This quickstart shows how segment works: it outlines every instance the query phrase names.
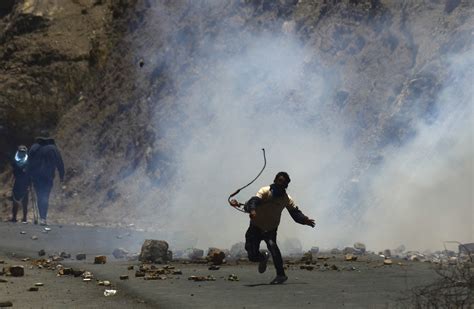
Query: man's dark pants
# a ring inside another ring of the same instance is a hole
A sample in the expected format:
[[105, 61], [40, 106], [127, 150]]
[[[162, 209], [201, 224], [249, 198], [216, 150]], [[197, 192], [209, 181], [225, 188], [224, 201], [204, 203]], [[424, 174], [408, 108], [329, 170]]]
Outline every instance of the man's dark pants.
[[264, 259], [263, 255], [260, 251], [260, 244], [263, 239], [267, 245], [267, 247], [270, 252], [272, 256], [273, 262], [278, 276], [282, 276], [285, 275], [281, 253], [277, 245], [276, 241], [277, 233], [277, 229], [270, 231], [263, 231], [259, 228], [251, 224], [250, 225], [245, 235], [246, 241], [245, 246], [246, 252], [247, 250], [249, 260], [253, 262], [259, 262]]
[[46, 219], [49, 205], [49, 198], [53, 184], [53, 180], [48, 178], [36, 177], [32, 179], [34, 188], [36, 192], [38, 209], [39, 215], [41, 219]]

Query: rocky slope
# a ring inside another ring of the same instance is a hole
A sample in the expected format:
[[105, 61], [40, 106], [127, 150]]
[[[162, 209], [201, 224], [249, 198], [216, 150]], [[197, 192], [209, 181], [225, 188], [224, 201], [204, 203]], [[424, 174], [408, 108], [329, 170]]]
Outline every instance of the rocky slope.
[[[332, 87], [322, 91], [324, 115], [331, 115], [320, 124], [329, 128], [331, 121], [338, 118], [349, 125], [344, 134], [345, 146], [353, 148], [357, 159], [347, 180], [341, 183], [338, 193], [341, 203], [354, 197], [359, 189], [350, 178], [363, 178], [366, 171], [381, 161], [390, 148], [405, 144], [416, 134], [418, 121], [428, 122], [436, 118], [437, 102], [444, 84], [452, 78], [445, 70], [448, 56], [472, 51], [474, 20], [472, 1], [460, 0], [391, 1], [387, 0], [317, 0], [175, 1], [154, 1], [44, 0], [34, 1], [20, 0], [10, 10], [3, 8], [2, 27], [0, 38], [0, 136], [2, 169], [18, 143], [31, 143], [32, 137], [46, 130], [52, 132], [62, 150], [67, 167], [65, 189], [55, 188], [52, 215], [53, 220], [81, 220], [98, 223], [128, 223], [140, 221], [145, 227], [153, 224], [152, 214], [167, 202], [162, 190], [176, 174], [179, 148], [172, 137], [185, 136], [195, 129], [192, 106], [182, 106], [187, 93], [194, 93], [216, 63], [213, 54], [231, 57], [244, 52], [246, 35], [290, 35], [310, 52], [304, 62], [307, 70], [331, 71]], [[293, 94], [285, 93], [285, 102], [297, 109], [299, 85]], [[199, 121], [212, 121], [212, 115], [208, 115]], [[7, 184], [9, 176], [4, 172], [3, 183]]]

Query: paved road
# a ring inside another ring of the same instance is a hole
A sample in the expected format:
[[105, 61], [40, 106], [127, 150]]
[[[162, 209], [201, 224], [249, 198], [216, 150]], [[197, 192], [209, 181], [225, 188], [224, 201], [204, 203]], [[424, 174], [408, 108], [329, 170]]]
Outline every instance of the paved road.
[[[83, 292], [90, 293], [90, 305], [106, 308], [131, 307], [119, 294], [133, 300], [137, 307], [168, 308], [395, 308], [400, 297], [407, 294], [412, 287], [432, 282], [436, 277], [429, 264], [416, 262], [406, 263], [402, 265], [382, 266], [382, 261], [372, 258], [364, 257], [355, 262], [346, 262], [340, 257], [331, 258], [325, 262], [331, 265], [336, 264], [340, 270], [312, 271], [298, 269], [300, 265], [289, 265], [287, 272], [289, 279], [286, 284], [276, 286], [267, 284], [274, 277], [274, 270], [271, 265], [265, 274], [258, 274], [255, 264], [225, 265], [216, 271], [208, 270], [206, 265], [195, 264], [171, 263], [184, 273], [167, 280], [145, 280], [134, 276], [135, 271], [126, 269], [132, 264], [136, 269], [140, 262], [131, 262], [115, 259], [111, 254], [114, 248], [121, 247], [134, 251], [138, 251], [145, 238], [161, 239], [158, 235], [120, 229], [68, 226], [51, 226], [52, 230], [44, 234], [40, 226], [6, 223], [0, 223], [0, 256], [19, 258], [26, 256], [36, 258], [38, 250], [43, 249], [49, 254], [64, 251], [73, 255], [84, 251], [88, 256], [87, 261], [64, 260], [63, 265], [92, 271], [97, 279], [111, 281], [118, 291], [118, 302], [111, 299], [110, 304], [104, 304], [102, 292]], [[90, 283], [82, 282], [80, 278], [70, 277], [66, 279], [61, 278], [61, 285], [81, 286], [88, 285], [98, 289], [105, 289]], [[217, 281], [194, 282], [186, 279], [192, 275], [213, 275]], [[103, 265], [93, 265], [93, 256], [100, 254], [108, 255], [108, 263]], [[60, 307], [65, 305], [49, 301], [48, 308]], [[231, 273], [239, 277], [239, 281], [226, 280]], [[54, 275], [52, 271], [42, 270], [46, 279]], [[129, 274], [129, 280], [119, 280], [119, 276]], [[36, 240], [31, 239], [33, 235], [38, 236]]]

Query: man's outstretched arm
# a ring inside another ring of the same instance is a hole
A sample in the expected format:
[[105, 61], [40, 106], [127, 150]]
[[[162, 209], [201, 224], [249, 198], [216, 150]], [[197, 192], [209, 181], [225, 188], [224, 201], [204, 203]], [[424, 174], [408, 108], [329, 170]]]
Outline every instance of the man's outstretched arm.
[[290, 203], [287, 207], [288, 212], [295, 222], [300, 223], [298, 224], [306, 225], [310, 226], [314, 228], [315, 226], [315, 220], [309, 218], [303, 214], [301, 210], [300, 211], [291, 199]]

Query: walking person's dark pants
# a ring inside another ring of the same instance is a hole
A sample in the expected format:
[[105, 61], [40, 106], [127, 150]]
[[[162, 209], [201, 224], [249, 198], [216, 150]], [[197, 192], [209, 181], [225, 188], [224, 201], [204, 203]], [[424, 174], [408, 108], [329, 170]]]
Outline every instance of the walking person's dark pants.
[[260, 251], [260, 244], [263, 239], [267, 245], [267, 247], [272, 257], [275, 268], [278, 276], [283, 276], [285, 275], [281, 253], [276, 243], [277, 231], [276, 229], [272, 231], [263, 231], [259, 228], [250, 224], [250, 225], [245, 235], [246, 241], [245, 246], [246, 252], [247, 250], [249, 260], [253, 262], [259, 262], [264, 259], [264, 255]]
[[38, 210], [40, 218], [46, 220], [49, 204], [49, 198], [53, 184], [53, 180], [46, 178], [33, 178], [33, 185], [35, 189], [36, 193], [37, 199]]

